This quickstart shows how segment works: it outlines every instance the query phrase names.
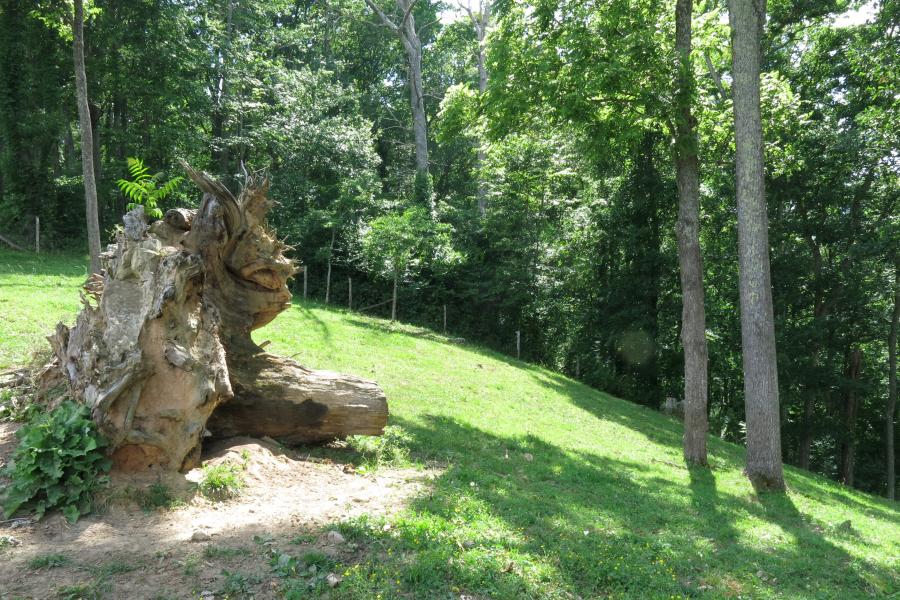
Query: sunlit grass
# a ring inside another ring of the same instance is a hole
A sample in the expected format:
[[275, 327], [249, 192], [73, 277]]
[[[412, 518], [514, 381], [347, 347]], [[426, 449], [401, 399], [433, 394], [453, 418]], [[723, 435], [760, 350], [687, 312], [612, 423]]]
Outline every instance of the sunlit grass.
[[[345, 522], [341, 531], [360, 546], [360, 557], [340, 567], [345, 580], [332, 591], [333, 597], [374, 598], [448, 598], [465, 594], [476, 598], [670, 597], [819, 598], [896, 597], [900, 592], [900, 514], [890, 503], [788, 467], [789, 494], [757, 497], [742, 474], [743, 449], [711, 438], [711, 469], [686, 469], [680, 455], [681, 425], [650, 410], [611, 397], [559, 375], [477, 347], [452, 344], [433, 333], [312, 304], [297, 304], [255, 335], [256, 341], [271, 340], [270, 351], [294, 357], [307, 366], [347, 372], [377, 380], [387, 392], [393, 423], [410, 434], [411, 460], [437, 468], [439, 475], [410, 508], [388, 522], [375, 518]], [[24, 362], [60, 316], [71, 322], [78, 305], [79, 261], [60, 259], [8, 269], [16, 254], [0, 253], [0, 367]]]

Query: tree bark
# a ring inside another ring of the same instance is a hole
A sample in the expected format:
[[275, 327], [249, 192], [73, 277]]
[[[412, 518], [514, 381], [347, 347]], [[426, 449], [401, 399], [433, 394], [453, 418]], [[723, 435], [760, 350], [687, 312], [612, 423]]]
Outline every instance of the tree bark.
[[397, 296], [398, 284], [398, 280], [399, 274], [397, 269], [394, 270], [393, 285], [393, 289], [391, 305], [391, 321], [396, 321]]
[[757, 490], [784, 490], [781, 448], [778, 381], [768, 237], [768, 222], [765, 197], [763, 140], [760, 109], [760, 38], [765, 19], [765, 0], [729, 0], [729, 20], [731, 29], [736, 155], [736, 193], [738, 218], [740, 299], [747, 443], [746, 474]]
[[[490, 23], [490, 0], [481, 0], [479, 4], [479, 11], [477, 15], [464, 2], [459, 2], [459, 6], [467, 12], [476, 34], [477, 46], [477, 52], [476, 56], [479, 79], [478, 88], [480, 93], [483, 97], [487, 90], [488, 76], [486, 65], [486, 33]], [[486, 160], [486, 156], [482, 141], [480, 139], [477, 154], [476, 168], [479, 172], [478, 191], [478, 207], [479, 215], [483, 217], [486, 213], [487, 199], [487, 186], [480, 172]]]
[[844, 485], [852, 487], [854, 480], [854, 468], [855, 456], [857, 401], [856, 385], [860, 375], [862, 353], [858, 347], [853, 347], [848, 354], [847, 378], [850, 386], [845, 395], [842, 411], [843, 423], [843, 436], [840, 446], [839, 464], [840, 468], [840, 479]]
[[94, 160], [94, 147], [85, 68], [83, 22], [83, 0], [74, 0], [73, 38], [73, 53], [81, 142], [82, 165], [85, 193], [86, 217], [91, 273], [100, 272], [100, 234]]
[[334, 227], [332, 227], [332, 231], [331, 240], [329, 248], [329, 254], [327, 264], [326, 286], [325, 301], [325, 305], [329, 304], [330, 298], [330, 289], [332, 266], [332, 259], [334, 247], [336, 231]]
[[678, 64], [675, 160], [679, 208], [677, 230], [682, 298], [682, 326], [681, 337], [684, 350], [684, 431], [683, 448], [685, 460], [690, 464], [707, 465], [706, 437], [708, 429], [707, 406], [707, 373], [708, 353], [706, 337], [702, 256], [700, 251], [698, 142], [691, 107], [694, 91], [694, 82], [691, 58], [692, 34], [692, 0], [676, 0], [676, 37], [675, 46]]
[[894, 300], [888, 343], [889, 381], [888, 399], [885, 414], [885, 434], [887, 497], [892, 500], [896, 499], [896, 483], [894, 433], [894, 421], [897, 403], [897, 363], [898, 329], [900, 325], [900, 261], [896, 261], [895, 265]]
[[311, 371], [290, 360], [265, 353], [249, 336], [291, 305], [286, 281], [297, 269], [283, 254], [285, 247], [265, 225], [268, 182], [250, 178], [237, 199], [219, 181], [186, 167], [188, 174], [205, 193], [197, 211], [173, 210], [148, 227], [141, 207], [127, 214], [123, 229], [104, 257], [104, 276], [95, 275], [85, 287], [90, 296], [71, 330], [61, 323], [51, 340], [56, 358], [44, 377], [62, 379], [70, 395], [91, 407], [93, 417], [109, 440], [113, 461], [124, 470], [186, 470], [197, 464], [209, 417], [223, 410], [208, 426], [217, 434], [267, 435], [286, 442], [317, 441], [359, 433], [380, 433], [387, 421], [386, 399], [376, 384], [355, 377]]
[[395, 0], [399, 18], [392, 19], [372, 0], [364, 0], [370, 8], [380, 18], [381, 22], [398, 36], [404, 48], [407, 58], [413, 133], [415, 148], [415, 163], [417, 174], [424, 177], [428, 175], [429, 163], [429, 156], [427, 138], [427, 119], [425, 109], [422, 70], [422, 44], [415, 26], [415, 19], [412, 12], [417, 0]]

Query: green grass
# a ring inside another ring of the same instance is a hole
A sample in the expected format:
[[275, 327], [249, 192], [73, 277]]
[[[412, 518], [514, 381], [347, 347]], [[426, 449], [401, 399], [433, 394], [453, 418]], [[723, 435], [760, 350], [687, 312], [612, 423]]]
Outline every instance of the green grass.
[[70, 559], [66, 555], [57, 553], [51, 554], [41, 555], [31, 559], [28, 563], [29, 568], [34, 569], [50, 569], [64, 566], [70, 563]]
[[[338, 598], [448, 598], [464, 594], [480, 598], [682, 598], [900, 598], [900, 514], [895, 505], [788, 466], [789, 494], [756, 496], [742, 473], [743, 449], [716, 439], [710, 439], [712, 469], [686, 469], [680, 455], [681, 425], [659, 414], [591, 389], [551, 372], [479, 348], [444, 343], [433, 334], [311, 304], [296, 304], [254, 337], [273, 341], [268, 350], [295, 357], [307, 366], [347, 372], [378, 380], [388, 396], [392, 422], [409, 435], [410, 460], [441, 467], [429, 489], [389, 523], [379, 519], [359, 519], [342, 524], [341, 531], [361, 548], [356, 556], [339, 567], [344, 580], [331, 594]], [[3, 270], [11, 255], [0, 254], [0, 335], [17, 341], [0, 354], [7, 365], [23, 363], [59, 315], [71, 320], [77, 305], [77, 260], [54, 259], [33, 277]], [[7, 310], [32, 316], [7, 322]]]
[[243, 478], [243, 467], [227, 461], [214, 465], [207, 465], [202, 468], [202, 477], [198, 486], [202, 495], [211, 500], [225, 500], [239, 496], [245, 486], [245, 482]]

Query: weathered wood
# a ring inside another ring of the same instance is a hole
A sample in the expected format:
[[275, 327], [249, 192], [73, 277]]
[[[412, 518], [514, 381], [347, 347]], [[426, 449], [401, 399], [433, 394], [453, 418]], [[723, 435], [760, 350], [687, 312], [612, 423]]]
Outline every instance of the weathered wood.
[[164, 218], [165, 223], [175, 229], [185, 231], [190, 230], [195, 215], [197, 211], [193, 209], [175, 208], [167, 211]]
[[388, 412], [386, 398], [380, 387], [373, 382], [349, 375], [307, 369], [288, 359], [261, 352], [250, 356], [242, 355], [239, 362], [229, 360], [230, 374], [235, 397], [220, 406], [209, 420], [207, 427], [214, 438], [244, 435], [255, 437], [268, 436], [286, 444], [325, 441], [353, 434], [379, 435], [387, 422]]
[[350, 376], [308, 370], [293, 361], [266, 353], [250, 339], [250, 332], [266, 324], [291, 305], [287, 281], [297, 270], [283, 252], [286, 247], [265, 227], [268, 181], [249, 178], [238, 198], [212, 177], [184, 165], [188, 174], [205, 193], [197, 210], [170, 210], [164, 219], [147, 226], [142, 207], [128, 214], [116, 240], [103, 255], [104, 271], [85, 285], [84, 306], [71, 330], [61, 323], [50, 340], [56, 359], [45, 369], [44, 379], [64, 378], [71, 396], [91, 406], [93, 417], [110, 442], [113, 460], [127, 470], [186, 470], [197, 464], [207, 425], [220, 434], [266, 435], [289, 443], [328, 440], [352, 434], [381, 434], [387, 418], [387, 403], [377, 384]]

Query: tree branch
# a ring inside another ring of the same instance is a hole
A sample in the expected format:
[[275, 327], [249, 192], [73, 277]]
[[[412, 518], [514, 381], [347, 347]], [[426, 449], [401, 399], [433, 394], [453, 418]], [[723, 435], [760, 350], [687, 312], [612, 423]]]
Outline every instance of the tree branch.
[[703, 54], [709, 73], [715, 84], [720, 97], [723, 101], [727, 99], [728, 95], [722, 84], [721, 78], [712, 62], [708, 51], [704, 50]]
[[388, 16], [371, 0], [365, 0], [366, 5], [370, 7], [380, 18], [384, 25], [396, 33], [400, 34], [400, 28], [388, 18]]

